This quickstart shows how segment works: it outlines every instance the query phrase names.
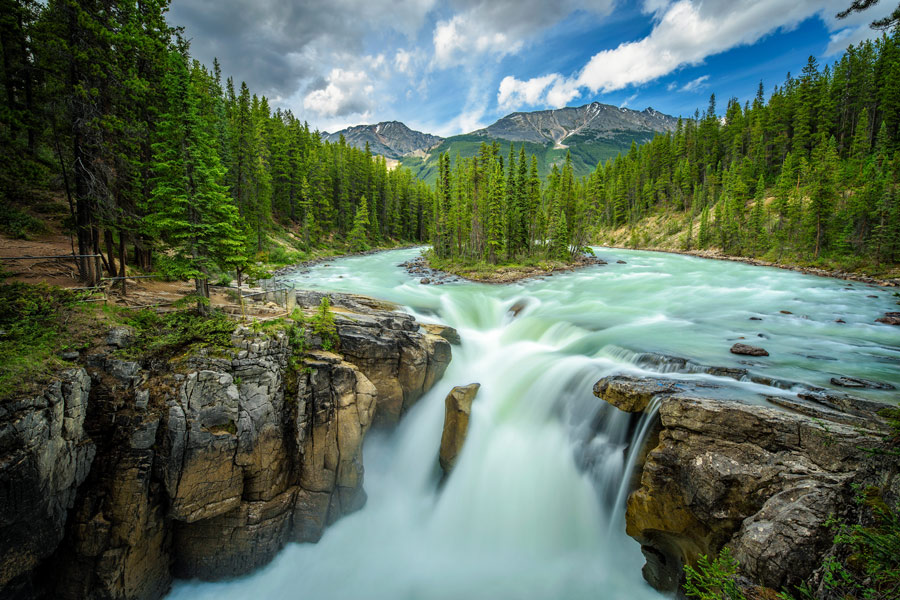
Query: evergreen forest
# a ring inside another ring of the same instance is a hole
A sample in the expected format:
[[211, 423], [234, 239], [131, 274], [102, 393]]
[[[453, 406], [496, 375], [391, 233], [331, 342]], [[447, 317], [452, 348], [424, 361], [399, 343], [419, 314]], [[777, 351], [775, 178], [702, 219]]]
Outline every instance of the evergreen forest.
[[181, 279], [196, 279], [198, 292], [207, 296], [211, 274], [248, 272], [258, 260], [286, 254], [284, 247], [271, 243], [273, 232], [292, 230], [302, 250], [326, 247], [355, 251], [398, 240], [417, 242], [428, 240], [432, 190], [404, 169], [389, 170], [384, 159], [340, 142], [327, 143], [289, 111], [271, 108], [267, 99], [223, 76], [217, 61], [210, 68], [191, 58], [187, 41], [165, 20], [169, 0], [48, 0], [1, 0], [0, 11], [2, 42], [2, 102], [0, 106], [0, 211], [5, 232], [25, 236], [40, 226], [25, 208], [36, 203], [49, 190], [64, 194], [69, 208], [69, 226], [77, 255], [102, 255], [102, 261], [82, 259], [78, 265], [84, 281], [94, 283], [104, 274], [125, 275], [126, 264]]
[[191, 58], [189, 44], [166, 20], [169, 0], [2, 0], [2, 103], [0, 107], [0, 228], [21, 236], [38, 227], [27, 208], [50, 190], [66, 200], [74, 254], [102, 256], [102, 261], [80, 260], [81, 278], [94, 283], [103, 275], [124, 276], [128, 265], [182, 279], [194, 279], [201, 295], [215, 273], [248, 274], [261, 259], [285, 258], [284, 248], [272, 240], [280, 233], [291, 232], [301, 250], [359, 251], [400, 242], [431, 243], [437, 259], [502, 264], [536, 260], [570, 261], [591, 244], [608, 242], [654, 248], [654, 236], [667, 233], [681, 250], [716, 249], [728, 254], [792, 262], [825, 261], [888, 266], [900, 261], [900, 32], [850, 47], [836, 62], [822, 67], [811, 57], [798, 77], [790, 75], [767, 96], [762, 82], [753, 101], [727, 100], [723, 115], [713, 94], [705, 111], [680, 120], [676, 129], [602, 163], [587, 177], [575, 177], [570, 155], [553, 165], [545, 181], [539, 177], [538, 158], [515, 145], [483, 144], [471, 159], [439, 155], [436, 185], [431, 187], [403, 168], [389, 169], [384, 158], [344, 142], [329, 143], [289, 111], [271, 107], [267, 98], [224, 76], [217, 60], [209, 67]]

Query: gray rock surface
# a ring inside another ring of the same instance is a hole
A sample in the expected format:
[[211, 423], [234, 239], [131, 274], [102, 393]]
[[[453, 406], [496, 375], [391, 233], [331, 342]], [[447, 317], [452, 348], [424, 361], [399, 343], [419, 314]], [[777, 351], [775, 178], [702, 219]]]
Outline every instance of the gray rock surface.
[[202, 351], [164, 363], [120, 360], [101, 347], [84, 358], [88, 368], [68, 371], [41, 396], [6, 402], [0, 412], [0, 597], [28, 598], [156, 600], [166, 593], [174, 576], [215, 580], [245, 574], [267, 563], [287, 542], [316, 542], [327, 525], [364, 505], [362, 445], [380, 403], [394, 402], [394, 418], [432, 386], [450, 361], [450, 344], [442, 337], [421, 331], [420, 324], [388, 303], [349, 294], [335, 303], [341, 354], [312, 349], [298, 357], [283, 331], [260, 333], [239, 326], [230, 353]]
[[67, 513], [74, 503], [78, 487], [87, 477], [96, 449], [84, 430], [91, 381], [86, 371], [80, 368], [66, 371], [39, 396], [7, 401], [0, 408], [0, 592], [10, 583], [34, 569], [38, 563], [52, 554], [62, 540]]
[[650, 438], [638, 485], [628, 499], [626, 513], [627, 533], [639, 541], [647, 561], [643, 572], [652, 586], [672, 592], [680, 583], [684, 564], [694, 564], [700, 554], [714, 555], [725, 545], [730, 546], [747, 579], [776, 590], [808, 580], [831, 545], [832, 533], [824, 524], [827, 518], [849, 504], [853, 492], [851, 484], [863, 482], [877, 474], [895, 477], [896, 465], [891, 466], [891, 459], [865, 450], [882, 447], [884, 424], [869, 411], [867, 420], [848, 424], [832, 418], [837, 411], [811, 402], [791, 401], [804, 408], [804, 413], [716, 398], [716, 388], [701, 388], [688, 381], [612, 376], [597, 382], [594, 393], [625, 411], [644, 412], [654, 396], [660, 397], [658, 433]]

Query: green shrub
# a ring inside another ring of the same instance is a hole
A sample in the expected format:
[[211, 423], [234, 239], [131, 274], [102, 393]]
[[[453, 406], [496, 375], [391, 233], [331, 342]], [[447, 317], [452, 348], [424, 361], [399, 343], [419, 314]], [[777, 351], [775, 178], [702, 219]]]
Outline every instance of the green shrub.
[[327, 296], [323, 296], [319, 306], [311, 322], [313, 332], [321, 338], [323, 350], [330, 351], [336, 349], [339, 341], [333, 314], [330, 309], [330, 302]]
[[0, 231], [17, 239], [27, 239], [30, 235], [43, 233], [47, 230], [43, 222], [18, 208], [6, 202], [0, 202]]
[[75, 309], [78, 298], [74, 292], [44, 284], [34, 285], [22, 283], [0, 284], [0, 390], [0, 397], [4, 398], [13, 396], [45, 380], [54, 369], [64, 364], [55, 354], [62, 349], [73, 349], [80, 344], [84, 330], [70, 335], [62, 335], [81, 321]]
[[124, 321], [136, 330], [137, 343], [123, 351], [126, 355], [135, 357], [173, 355], [181, 351], [203, 348], [226, 349], [232, 346], [231, 337], [237, 324], [221, 311], [213, 311], [207, 316], [201, 315], [194, 309], [185, 309], [161, 315], [146, 309], [132, 313]]
[[732, 557], [729, 549], [725, 547], [720, 552], [717, 558], [711, 561], [706, 555], [701, 555], [698, 560], [696, 569], [687, 564], [684, 569], [686, 580], [684, 587], [685, 594], [689, 597], [705, 600], [746, 600], [736, 580], [736, 576], [738, 565], [737, 561]]

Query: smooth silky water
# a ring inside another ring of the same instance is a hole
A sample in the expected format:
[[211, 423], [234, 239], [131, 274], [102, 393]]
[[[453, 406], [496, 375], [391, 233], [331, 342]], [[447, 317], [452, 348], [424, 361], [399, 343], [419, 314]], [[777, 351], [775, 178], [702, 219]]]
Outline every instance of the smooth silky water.
[[[416, 257], [418, 248], [331, 261], [283, 279], [301, 288], [357, 293], [398, 302], [420, 321], [445, 323], [458, 329], [462, 340], [443, 379], [409, 411], [393, 433], [370, 432], [364, 449], [366, 507], [329, 527], [318, 544], [290, 544], [269, 565], [246, 577], [222, 583], [178, 582], [168, 598], [180, 600], [281, 599], [342, 600], [581, 599], [638, 600], [662, 597], [642, 582], [640, 547], [624, 534], [624, 502], [634, 457], [628, 453], [630, 437], [647, 431], [647, 418], [638, 424], [592, 395], [593, 382], [613, 372], [659, 376], [664, 367], [638, 367], [641, 353], [653, 352], [683, 357], [704, 365], [743, 367], [767, 376], [828, 388], [831, 376], [846, 375], [900, 384], [900, 336], [897, 329], [873, 321], [897, 304], [888, 289], [743, 264], [658, 253], [597, 248], [596, 253], [611, 264], [505, 286], [461, 282], [437, 286], [420, 284], [397, 264]], [[437, 459], [446, 395], [453, 386], [477, 382], [482, 385], [473, 406], [468, 437], [453, 473], [441, 487]], [[729, 387], [722, 392], [749, 402], [766, 402], [762, 394], [791, 396], [791, 391], [697, 374], [670, 373], [663, 376], [711, 380]], [[729, 354], [730, 345], [740, 340], [767, 348], [771, 357], [750, 359]], [[888, 402], [897, 400], [896, 392], [865, 392], [858, 394]]]

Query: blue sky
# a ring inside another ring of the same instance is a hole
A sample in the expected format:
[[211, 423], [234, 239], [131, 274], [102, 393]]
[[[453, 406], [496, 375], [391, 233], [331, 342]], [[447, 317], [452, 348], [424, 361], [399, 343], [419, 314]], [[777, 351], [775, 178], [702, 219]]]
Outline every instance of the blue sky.
[[890, 12], [896, 1], [884, 0], [872, 9], [843, 21], [834, 18], [851, 0], [644, 0], [636, 3], [617, 0], [457, 0], [450, 2], [427, 0], [173, 0], [169, 22], [184, 27], [195, 57], [208, 64], [217, 56], [226, 73], [321, 130], [333, 131], [351, 125], [397, 119], [418, 130], [446, 136], [474, 131], [513, 111], [577, 106], [595, 101], [641, 110], [650, 106], [664, 113], [687, 116], [706, 108], [710, 93], [715, 93], [722, 108], [728, 98], [751, 99], [762, 80], [767, 94], [789, 72], [798, 73], [811, 54], [824, 64], [835, 60], [847, 45], [877, 35], [867, 23]]

